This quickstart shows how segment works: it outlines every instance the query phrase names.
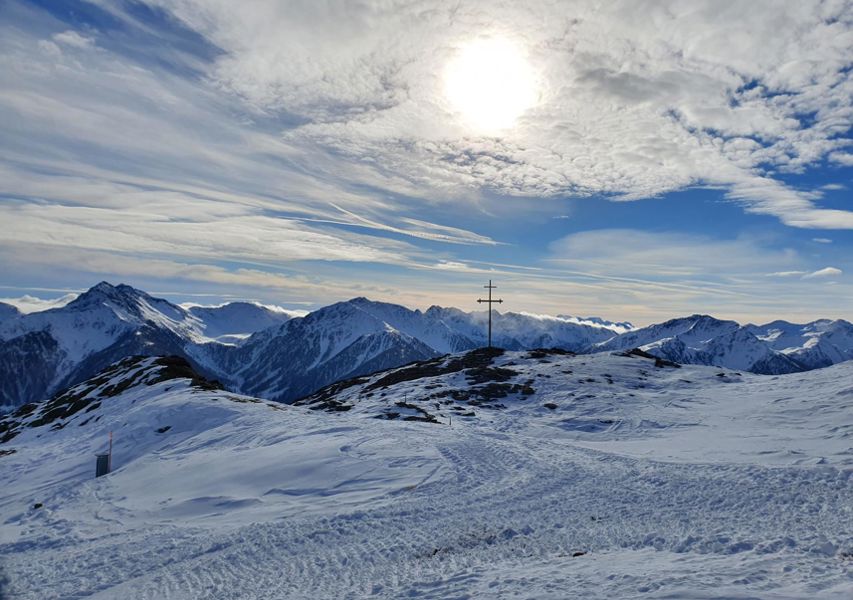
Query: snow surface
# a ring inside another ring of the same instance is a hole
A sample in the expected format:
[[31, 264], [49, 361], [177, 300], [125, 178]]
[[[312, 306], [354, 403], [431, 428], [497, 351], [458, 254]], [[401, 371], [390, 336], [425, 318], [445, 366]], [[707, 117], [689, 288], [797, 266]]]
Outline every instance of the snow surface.
[[[503, 409], [478, 404], [472, 417], [450, 416], [453, 407], [427, 398], [441, 389], [470, 391], [472, 373], [459, 371], [366, 389], [393, 371], [359, 379], [335, 397], [353, 408], [333, 413], [192, 387], [187, 379], [139, 385], [56, 424], [27, 429], [0, 449], [16, 451], [0, 456], [0, 563], [10, 579], [12, 597], [24, 599], [383, 598], [851, 598], [853, 588], [853, 362], [802, 374], [765, 377], [706, 367], [658, 367], [648, 358], [603, 354], [584, 357], [510, 351], [489, 366], [515, 372], [505, 383], [533, 380], [534, 393], [500, 398]], [[402, 399], [434, 412], [439, 424], [373, 418]], [[114, 473], [94, 480], [94, 453], [104, 451], [109, 430], [115, 432]], [[136, 370], [156, 369], [151, 358]]]

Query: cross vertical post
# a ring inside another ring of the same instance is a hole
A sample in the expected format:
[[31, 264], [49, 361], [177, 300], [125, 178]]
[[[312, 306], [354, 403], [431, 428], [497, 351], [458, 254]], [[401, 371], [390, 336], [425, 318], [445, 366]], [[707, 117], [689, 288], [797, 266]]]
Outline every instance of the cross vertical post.
[[477, 303], [487, 303], [488, 307], [488, 347], [492, 348], [492, 304], [497, 303], [502, 303], [503, 299], [492, 299], [492, 290], [498, 287], [493, 285], [490, 279], [489, 284], [483, 287], [488, 289], [488, 299], [478, 299]]

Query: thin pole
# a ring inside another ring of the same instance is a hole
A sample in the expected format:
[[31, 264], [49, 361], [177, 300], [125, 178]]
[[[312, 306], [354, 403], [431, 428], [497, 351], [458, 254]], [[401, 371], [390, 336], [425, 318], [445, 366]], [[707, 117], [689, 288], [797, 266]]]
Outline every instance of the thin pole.
[[112, 449], [113, 443], [113, 433], [111, 430], [109, 433], [109, 442], [108, 463], [108, 467], [107, 472], [111, 472]]
[[491, 280], [489, 280], [488, 293], [488, 347], [491, 348], [492, 346], [491, 338], [492, 326], [492, 309], [491, 305], [492, 301], [492, 287]]

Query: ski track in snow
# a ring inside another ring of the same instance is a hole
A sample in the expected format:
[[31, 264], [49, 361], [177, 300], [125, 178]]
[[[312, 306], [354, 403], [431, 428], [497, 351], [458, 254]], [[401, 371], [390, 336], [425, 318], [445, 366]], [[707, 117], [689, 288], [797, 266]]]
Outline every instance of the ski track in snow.
[[[296, 407], [274, 412], [262, 404], [210, 403], [213, 392], [182, 397], [158, 409], [157, 417], [132, 404], [152, 424], [178, 421], [190, 413], [199, 432], [189, 431], [155, 447], [103, 479], [89, 480], [90, 461], [69, 463], [64, 478], [43, 479], [26, 486], [27, 470], [68, 459], [78, 441], [70, 436], [29, 463], [19, 455], [36, 447], [0, 459], [18, 483], [14, 490], [0, 494], [0, 515], [7, 530], [0, 544], [0, 563], [12, 580], [12, 599], [132, 599], [437, 598], [852, 598], [853, 590], [853, 469], [847, 464], [765, 464], [716, 456], [706, 461], [672, 462], [630, 455], [618, 443], [572, 439], [548, 425], [523, 427], [514, 420], [533, 417], [508, 410], [499, 417], [442, 425], [374, 420], [357, 414], [319, 414]], [[21, 507], [37, 498], [46, 508], [29, 512]], [[728, 388], [742, 392], [755, 382]], [[217, 491], [219, 480], [233, 483]]]
[[[39, 543], [11, 544], [3, 549], [5, 564], [34, 586], [23, 598], [221, 598], [225, 589], [242, 598], [341, 598], [371, 595], [447, 598], [482, 585], [484, 594], [500, 594], [502, 587], [518, 590], [520, 582], [506, 575], [536, 565], [557, 596], [568, 593], [584, 573], [572, 573], [576, 566], [632, 551], [645, 551], [650, 562], [686, 560], [682, 556], [705, 555], [699, 564], [682, 568], [681, 581], [709, 590], [749, 581], [753, 590], [769, 590], [784, 582], [811, 595], [836, 585], [851, 585], [849, 565], [825, 558], [841, 540], [851, 541], [853, 517], [850, 473], [833, 468], [771, 468], [736, 465], [676, 465], [631, 459], [531, 439], [522, 444], [487, 433], [451, 435], [444, 432], [437, 446], [447, 478], [398, 491], [387, 506], [327, 516], [293, 517], [217, 533], [203, 528], [151, 527], [85, 540], [67, 520], [44, 523], [56, 544], [44, 550]], [[680, 578], [671, 574], [656, 581], [645, 573], [619, 574], [618, 558], [613, 580], [591, 576], [602, 598], [677, 586]], [[717, 568], [705, 560], [730, 556]], [[589, 554], [568, 560], [578, 550]]]

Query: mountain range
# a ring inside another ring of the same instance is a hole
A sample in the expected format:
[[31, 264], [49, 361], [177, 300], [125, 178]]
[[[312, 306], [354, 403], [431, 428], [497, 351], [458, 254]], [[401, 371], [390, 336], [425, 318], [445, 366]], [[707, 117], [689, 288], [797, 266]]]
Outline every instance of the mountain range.
[[[82, 381], [119, 360], [133, 355], [180, 355], [204, 376], [219, 380], [227, 389], [282, 402], [292, 402], [336, 381], [439, 356], [482, 347], [486, 342], [486, 313], [434, 306], [425, 311], [359, 298], [326, 306], [306, 315], [246, 302], [235, 302], [216, 307], [179, 306], [129, 286], [100, 283], [62, 307], [24, 315], [8, 304], [0, 304], [0, 406], [10, 407], [45, 398]], [[703, 315], [693, 315], [642, 328], [600, 319], [494, 312], [493, 317], [494, 345], [510, 350], [557, 348], [580, 353], [621, 351], [636, 348], [674, 362], [719, 366], [765, 374], [777, 374], [810, 370], [853, 359], [853, 324], [843, 320], [821, 320], [803, 325], [777, 321], [763, 325], [744, 325]]]

